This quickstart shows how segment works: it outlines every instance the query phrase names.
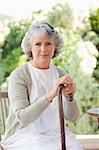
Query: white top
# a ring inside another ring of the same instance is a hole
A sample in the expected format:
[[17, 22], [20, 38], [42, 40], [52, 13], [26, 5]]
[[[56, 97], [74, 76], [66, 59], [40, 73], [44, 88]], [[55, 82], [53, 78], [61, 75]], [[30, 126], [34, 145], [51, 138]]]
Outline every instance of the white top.
[[[56, 69], [53, 65], [50, 65], [49, 69], [44, 70], [35, 68], [30, 64], [30, 61], [29, 63], [29, 67], [32, 78], [32, 83], [33, 81], [32, 88], [30, 98], [30, 103], [31, 103], [35, 102], [38, 98], [44, 95], [48, 94], [49, 90], [50, 92], [51, 90], [55, 84], [56, 80], [60, 77], [59, 76]], [[57, 128], [59, 127], [59, 122], [58, 105], [57, 100], [54, 100], [57, 98], [54, 98], [53, 102], [47, 107], [35, 121], [31, 124], [32, 128], [32, 132], [35, 133], [40, 134], [38, 133], [43, 134], [51, 134], [51, 135], [55, 133], [53, 132], [57, 132]]]

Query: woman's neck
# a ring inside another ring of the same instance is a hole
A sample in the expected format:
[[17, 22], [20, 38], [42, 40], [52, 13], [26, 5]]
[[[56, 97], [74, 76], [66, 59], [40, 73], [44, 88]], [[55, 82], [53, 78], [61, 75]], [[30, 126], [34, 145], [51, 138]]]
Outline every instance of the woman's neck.
[[31, 65], [35, 68], [42, 69], [48, 69], [50, 65], [49, 63], [49, 65], [45, 64], [38, 64], [33, 62], [33, 60], [30, 61]]

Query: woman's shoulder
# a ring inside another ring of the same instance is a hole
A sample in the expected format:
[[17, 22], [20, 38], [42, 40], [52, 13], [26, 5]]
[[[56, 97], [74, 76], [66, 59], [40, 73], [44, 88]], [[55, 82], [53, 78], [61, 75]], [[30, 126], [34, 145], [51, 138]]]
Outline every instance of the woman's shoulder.
[[56, 67], [56, 68], [58, 72], [60, 77], [64, 75], [67, 75], [68, 74], [68, 70], [67, 72], [66, 70], [62, 68]]
[[10, 77], [16, 77], [19, 76], [17, 77], [21, 76], [21, 77], [27, 73], [28, 73], [28, 62], [25, 62], [25, 63], [15, 69], [11, 72]]

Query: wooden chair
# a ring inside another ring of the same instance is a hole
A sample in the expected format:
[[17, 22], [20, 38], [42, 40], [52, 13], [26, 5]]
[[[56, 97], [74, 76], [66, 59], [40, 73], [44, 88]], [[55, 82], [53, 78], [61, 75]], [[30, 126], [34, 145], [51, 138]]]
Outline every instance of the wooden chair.
[[0, 92], [0, 139], [1, 141], [1, 136], [4, 134], [5, 130], [5, 121], [8, 115], [9, 102], [8, 97], [8, 93], [6, 92]]

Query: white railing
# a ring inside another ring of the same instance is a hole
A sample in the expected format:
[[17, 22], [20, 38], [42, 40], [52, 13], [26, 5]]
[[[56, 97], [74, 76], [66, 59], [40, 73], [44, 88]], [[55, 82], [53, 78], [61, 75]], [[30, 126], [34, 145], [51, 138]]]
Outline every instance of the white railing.
[[90, 134], [88, 135], [76, 135], [76, 138], [81, 144], [85, 150], [99, 150], [99, 134]]

